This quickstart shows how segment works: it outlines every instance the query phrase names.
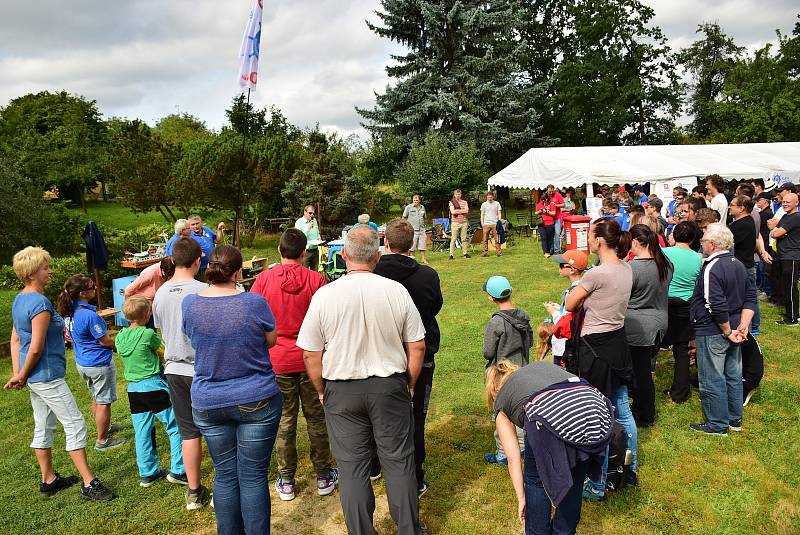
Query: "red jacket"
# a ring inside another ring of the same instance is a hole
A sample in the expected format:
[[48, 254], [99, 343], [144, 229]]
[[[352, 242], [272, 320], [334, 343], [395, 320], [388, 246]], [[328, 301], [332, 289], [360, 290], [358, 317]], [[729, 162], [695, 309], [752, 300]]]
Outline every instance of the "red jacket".
[[313, 295], [325, 282], [323, 275], [297, 264], [283, 265], [279, 264], [258, 275], [250, 291], [261, 294], [267, 301], [275, 318], [278, 336], [276, 345], [269, 350], [272, 367], [276, 374], [283, 374], [305, 372], [303, 357], [303, 350], [296, 345], [297, 336]]

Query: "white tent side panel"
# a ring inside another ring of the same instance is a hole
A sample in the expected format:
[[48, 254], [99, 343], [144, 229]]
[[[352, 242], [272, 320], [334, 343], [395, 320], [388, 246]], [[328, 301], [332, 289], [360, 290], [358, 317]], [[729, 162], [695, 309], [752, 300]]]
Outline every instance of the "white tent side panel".
[[567, 147], [533, 148], [488, 180], [488, 185], [530, 189], [541, 189], [552, 183], [556, 188], [577, 187], [590, 183], [607, 184], [627, 184], [670, 181], [678, 178], [704, 176], [715, 173], [729, 179], [768, 177], [782, 174], [791, 177], [800, 175], [800, 142], [764, 144], [694, 145], [626, 146], [594, 147]]

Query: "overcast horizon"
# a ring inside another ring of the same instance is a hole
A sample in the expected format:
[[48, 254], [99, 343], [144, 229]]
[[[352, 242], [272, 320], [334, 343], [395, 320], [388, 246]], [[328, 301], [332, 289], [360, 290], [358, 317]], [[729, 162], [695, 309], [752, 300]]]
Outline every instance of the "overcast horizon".
[[[209, 128], [218, 129], [225, 123], [225, 111], [238, 91], [238, 50], [250, 7], [250, 0], [222, 3], [206, 0], [162, 2], [155, 0], [131, 0], [123, 4], [93, 0], [75, 0], [68, 11], [61, 2], [6, 0], [0, 7], [0, 106], [28, 93], [65, 90], [95, 101], [103, 117], [139, 118], [151, 124], [171, 113], [188, 113], [204, 121]], [[283, 0], [265, 0], [258, 89], [250, 98], [256, 108], [278, 106], [290, 122], [302, 128], [319, 124], [324, 131], [364, 135], [355, 106], [369, 108], [374, 105], [374, 91], [383, 92], [389, 80], [384, 69], [397, 45], [370, 32], [364, 20], [376, 21], [374, 11], [380, 8], [379, 0], [354, 0], [344, 3], [316, 0], [300, 3]], [[699, 23], [716, 21], [741, 46], [754, 50], [769, 42], [777, 43], [776, 28], [790, 35], [800, 7], [787, 0], [760, 2], [753, 0], [645, 1], [656, 13], [653, 23], [661, 27], [674, 51], [696, 40], [695, 31]]]

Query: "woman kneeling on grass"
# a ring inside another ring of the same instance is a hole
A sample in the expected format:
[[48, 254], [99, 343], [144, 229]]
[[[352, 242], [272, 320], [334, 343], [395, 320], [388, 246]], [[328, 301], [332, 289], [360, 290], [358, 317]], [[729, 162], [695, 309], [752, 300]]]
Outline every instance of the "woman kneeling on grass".
[[282, 400], [271, 364], [268, 348], [275, 345], [277, 338], [275, 320], [266, 300], [260, 294], [238, 291], [236, 284], [241, 277], [242, 257], [237, 248], [223, 244], [212, 251], [205, 277], [211, 287], [189, 296], [182, 303], [183, 329], [195, 350], [195, 372], [191, 389], [193, 420], [205, 439], [215, 468], [214, 502], [218, 534], [262, 535], [270, 533], [270, 500], [268, 480], [269, 464], [282, 411]]
[[[508, 460], [509, 472], [518, 500], [518, 514], [527, 535], [574, 534], [580, 519], [583, 483], [586, 476], [599, 478], [607, 445], [610, 441], [613, 424], [613, 409], [610, 401], [588, 383], [550, 362], [538, 361], [521, 368], [505, 359], [489, 369], [486, 384], [488, 402], [496, 417], [496, 426]], [[515, 426], [524, 428], [526, 437], [523, 472]], [[556, 510], [551, 519], [551, 504]]]
[[107, 501], [113, 499], [113, 493], [94, 476], [88, 465], [85, 450], [87, 431], [83, 417], [65, 380], [66, 362], [64, 347], [64, 321], [47, 298], [42, 294], [45, 286], [50, 282], [52, 271], [50, 267], [51, 257], [43, 248], [27, 247], [13, 256], [13, 269], [25, 286], [14, 300], [12, 307], [12, 327], [11, 350], [13, 375], [5, 385], [5, 389], [21, 389], [28, 385], [34, 420], [34, 436], [30, 447], [34, 449], [43, 479], [39, 486], [40, 494], [47, 497], [78, 482], [75, 476], [62, 477], [52, 467], [52, 444], [57, 419], [62, 425], [66, 435], [66, 448], [83, 481], [80, 493], [82, 500]]

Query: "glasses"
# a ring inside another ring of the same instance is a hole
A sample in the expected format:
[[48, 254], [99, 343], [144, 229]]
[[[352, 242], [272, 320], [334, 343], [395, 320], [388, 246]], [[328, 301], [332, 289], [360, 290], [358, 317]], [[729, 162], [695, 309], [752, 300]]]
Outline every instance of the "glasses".
[[562, 264], [564, 263], [560, 264], [559, 265], [561, 269], [566, 268], [572, 267], [568, 264]]
[[314, 212], [312, 211], [306, 211], [306, 213], [310, 215], [314, 215]]

